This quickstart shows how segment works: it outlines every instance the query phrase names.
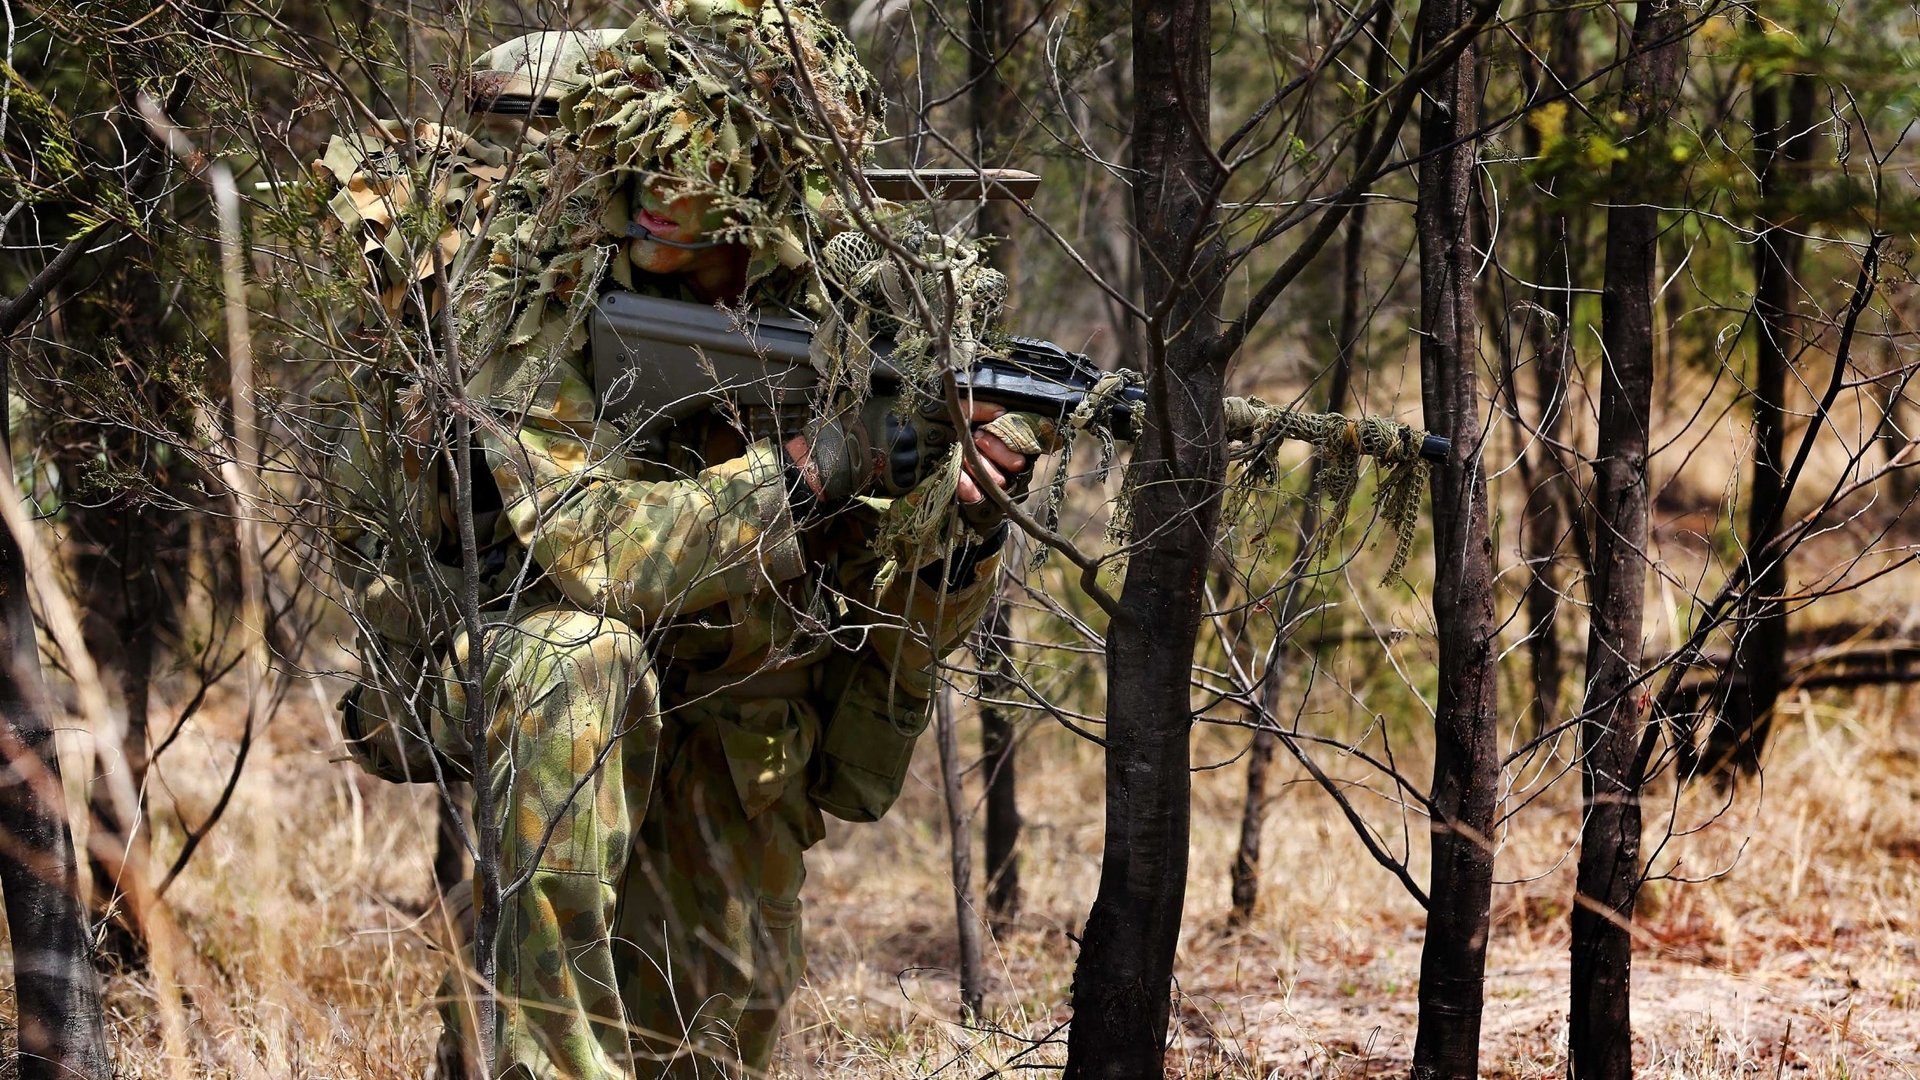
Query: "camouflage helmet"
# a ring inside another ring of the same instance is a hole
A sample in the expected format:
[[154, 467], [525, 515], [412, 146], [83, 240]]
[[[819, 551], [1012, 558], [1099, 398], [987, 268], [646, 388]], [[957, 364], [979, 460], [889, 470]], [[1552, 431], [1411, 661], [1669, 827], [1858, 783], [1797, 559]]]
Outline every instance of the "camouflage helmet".
[[560, 98], [584, 79], [583, 66], [589, 56], [619, 40], [623, 30], [616, 28], [600, 30], [561, 30], [530, 33], [493, 47], [474, 60], [466, 82], [465, 105], [476, 122], [549, 118], [558, 115]]

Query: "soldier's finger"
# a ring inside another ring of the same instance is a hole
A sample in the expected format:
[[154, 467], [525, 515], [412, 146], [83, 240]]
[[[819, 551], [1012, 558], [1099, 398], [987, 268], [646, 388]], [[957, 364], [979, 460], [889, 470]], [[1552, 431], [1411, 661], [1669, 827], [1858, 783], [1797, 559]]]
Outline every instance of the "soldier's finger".
[[970, 423], [982, 423], [994, 420], [1005, 413], [1006, 409], [998, 405], [980, 401], [974, 401], [970, 403], [968, 415]]
[[977, 504], [984, 501], [984, 496], [971, 475], [963, 471], [958, 479], [957, 490], [957, 497], [961, 503], [969, 505]]
[[1030, 468], [1032, 463], [1029, 457], [1010, 447], [998, 436], [991, 432], [982, 431], [974, 433], [974, 441], [979, 451], [985, 458], [1009, 473], [1021, 473]]
[[1005, 475], [992, 461], [983, 457], [979, 464], [985, 472], [984, 478], [974, 470], [970, 462], [963, 470], [963, 476], [971, 472], [975, 480], [986, 479], [1003, 488], [1007, 485]]

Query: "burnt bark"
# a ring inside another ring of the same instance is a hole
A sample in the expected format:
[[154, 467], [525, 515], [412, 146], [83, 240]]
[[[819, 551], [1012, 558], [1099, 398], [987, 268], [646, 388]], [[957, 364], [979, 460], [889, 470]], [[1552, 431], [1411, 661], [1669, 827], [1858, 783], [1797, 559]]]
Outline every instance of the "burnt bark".
[[971, 892], [972, 866], [970, 816], [966, 810], [959, 755], [957, 727], [953, 713], [951, 689], [943, 687], [937, 692], [934, 708], [936, 733], [950, 845], [950, 879], [955, 908], [961, 1012], [959, 1018], [964, 1025], [980, 1016], [984, 1000], [979, 927]]
[[1768, 551], [1783, 517], [1785, 401], [1796, 321], [1792, 309], [1804, 244], [1795, 233], [1789, 202], [1812, 152], [1815, 82], [1808, 76], [1778, 75], [1757, 83], [1752, 92], [1753, 166], [1759, 185], [1760, 207], [1755, 220], [1753, 324], [1756, 330], [1753, 393], [1754, 453], [1746, 523], [1745, 549], [1751, 596], [1737, 645], [1735, 667], [1748, 677], [1729, 686], [1704, 754], [1707, 764], [1723, 777], [1756, 773], [1772, 724], [1772, 710], [1782, 690], [1788, 632], [1787, 611], [1779, 598], [1787, 587], [1786, 556]]
[[[18, 1075], [22, 1080], [106, 1080], [112, 1069], [105, 1043], [101, 1004], [78, 889], [77, 865], [61, 797], [60, 777], [21, 549], [10, 531], [0, 526], [0, 678], [0, 714], [6, 725], [4, 745], [0, 747], [0, 883], [13, 950], [17, 1015]], [[10, 418], [0, 412], [0, 460], [12, 469]], [[6, 400], [8, 364], [0, 361], [0, 403]], [[0, 497], [20, 498], [11, 471]]]
[[[1413, 1076], [1446, 1080], [1476, 1077], [1493, 863], [1491, 836], [1498, 781], [1496, 693], [1496, 623], [1477, 349], [1478, 324], [1472, 276], [1479, 263], [1472, 244], [1471, 201], [1478, 115], [1477, 44], [1470, 44], [1430, 86], [1422, 104], [1416, 225], [1421, 264], [1420, 358], [1426, 428], [1452, 439], [1452, 458], [1432, 473], [1435, 573], [1433, 603], [1438, 639], [1438, 680], [1431, 832], [1431, 903], [1422, 958]], [[1473, 16], [1467, 0], [1426, 0], [1420, 9], [1416, 44], [1428, 53]]]
[[469, 879], [471, 868], [471, 857], [467, 847], [468, 826], [462, 819], [468, 816], [466, 808], [470, 800], [463, 789], [450, 787], [439, 792], [436, 801], [436, 844], [432, 866], [434, 885], [442, 896]]
[[985, 621], [980, 679], [983, 768], [986, 783], [984, 845], [986, 872], [986, 903], [989, 922], [997, 934], [1006, 931], [1018, 920], [1022, 905], [1019, 841], [1023, 825], [1017, 798], [1017, 731], [1008, 710], [994, 702], [1009, 700], [1017, 687], [1011, 675], [1011, 656], [1006, 602], [996, 598]]
[[1623, 90], [1623, 107], [1633, 111], [1637, 132], [1630, 155], [1613, 167], [1602, 302], [1604, 365], [1593, 493], [1593, 566], [1586, 698], [1579, 727], [1584, 804], [1576, 897], [1571, 919], [1570, 1075], [1581, 1080], [1628, 1080], [1632, 1076], [1630, 923], [1640, 879], [1641, 783], [1636, 762], [1645, 722], [1643, 696], [1634, 692], [1642, 661], [1649, 502], [1649, 419], [1655, 362], [1654, 287], [1660, 229], [1656, 183], [1666, 127], [1683, 75], [1685, 42], [1657, 43], [1676, 36], [1686, 14], [1678, 0], [1642, 4], [1635, 18]]
[[[1540, 447], [1526, 464], [1529, 481], [1521, 525], [1522, 552], [1529, 571], [1525, 595], [1530, 671], [1533, 693], [1531, 719], [1534, 734], [1545, 731], [1558, 721], [1566, 661], [1557, 628], [1558, 605], [1566, 584], [1558, 561], [1567, 521], [1562, 512], [1574, 485], [1554, 447], [1563, 441], [1568, 368], [1572, 360], [1573, 290], [1577, 274], [1576, 219], [1567, 207], [1556, 205], [1550, 178], [1535, 219], [1533, 280], [1542, 286], [1539, 302], [1547, 316], [1534, 319], [1534, 379]], [[1538, 100], [1580, 80], [1579, 36], [1583, 21], [1581, 8], [1570, 0], [1560, 0], [1549, 24], [1550, 41], [1546, 70], [1531, 69], [1531, 95]], [[1532, 158], [1540, 153], [1541, 135], [1532, 125], [1522, 125], [1527, 155]]]
[[1189, 683], [1226, 465], [1222, 400], [1226, 350], [1220, 346], [1219, 286], [1225, 276], [1219, 241], [1209, 230], [1217, 180], [1207, 121], [1211, 92], [1211, 10], [1203, 0], [1139, 1], [1133, 7], [1133, 210], [1142, 275], [1142, 301], [1152, 316], [1145, 329], [1146, 421], [1129, 473], [1135, 546], [1107, 643], [1106, 827], [1099, 890], [1087, 922], [1075, 977], [1067, 1078], [1160, 1077], [1168, 1028], [1171, 980], [1186, 887], [1190, 813]]
[[[177, 624], [176, 600], [186, 588], [183, 553], [186, 512], [178, 508], [192, 492], [183, 459], [168, 457], [156, 430], [164, 431], [182, 404], [179, 389], [164, 376], [173, 339], [164, 318], [169, 306], [161, 288], [160, 246], [132, 238], [99, 267], [81, 295], [63, 307], [62, 327], [74, 348], [60, 373], [81, 386], [96, 382], [104, 389], [53, 402], [60, 416], [51, 435], [66, 488], [64, 500], [86, 644], [114, 678], [127, 723], [123, 750], [136, 800], [134, 821], [124, 821], [105, 781], [95, 781], [89, 805], [95, 825], [132, 851], [146, 849], [144, 798], [149, 756], [149, 723], [155, 664]], [[119, 903], [120, 885], [106, 861], [90, 856], [96, 914], [107, 918], [102, 954], [123, 963], [137, 962], [142, 945]], [[75, 378], [74, 363], [99, 364], [93, 378]]]
[[[982, 664], [980, 719], [986, 783], [985, 818], [986, 910], [995, 932], [1010, 927], [1020, 914], [1021, 898], [1018, 846], [1022, 823], [1018, 807], [1015, 728], [1009, 714], [990, 700], [1009, 700], [1012, 693], [1006, 605], [997, 599], [987, 619]], [[1030, 0], [969, 0], [969, 75], [972, 86], [969, 103], [976, 159], [982, 168], [1009, 167], [1015, 141], [1013, 127], [1021, 114], [1017, 78], [1010, 76], [1017, 36], [1030, 19]], [[995, 238], [994, 263], [1010, 282], [1020, 281], [1020, 250], [1017, 240], [1018, 208], [1007, 200], [982, 202], [976, 227], [979, 236]]]

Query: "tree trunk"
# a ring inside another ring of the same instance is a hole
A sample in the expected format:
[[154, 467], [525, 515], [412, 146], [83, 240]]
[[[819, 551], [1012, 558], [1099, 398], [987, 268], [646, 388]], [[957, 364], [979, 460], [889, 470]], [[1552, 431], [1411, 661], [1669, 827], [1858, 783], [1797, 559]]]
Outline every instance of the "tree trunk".
[[[1014, 126], [1021, 114], [1017, 79], [1008, 75], [1016, 38], [1029, 20], [1029, 0], [968, 0], [970, 105], [975, 157], [982, 168], [1008, 167], [1014, 147]], [[1002, 708], [983, 702], [980, 713], [987, 792], [985, 814], [986, 901], [988, 916], [997, 933], [1018, 919], [1021, 901], [1017, 846], [1022, 824], [1018, 808], [1014, 725]], [[981, 204], [977, 225], [978, 236], [998, 238], [993, 253], [995, 266], [1017, 287], [1020, 280], [1019, 212], [1012, 202], [994, 199]], [[1013, 690], [1005, 603], [997, 599], [988, 618], [980, 689], [983, 697], [1006, 700]]]
[[[1538, 412], [1537, 429], [1544, 444], [1530, 463], [1531, 477], [1521, 523], [1523, 553], [1529, 572], [1525, 596], [1531, 681], [1533, 686], [1532, 729], [1535, 734], [1548, 730], [1558, 719], [1566, 662], [1557, 629], [1558, 604], [1565, 585], [1558, 561], [1566, 521], [1561, 512], [1573, 485], [1552, 445], [1563, 441], [1568, 368], [1572, 360], [1574, 282], [1576, 277], [1575, 220], [1566, 208], [1552, 205], [1551, 189], [1536, 218], [1534, 281], [1541, 285], [1540, 303], [1549, 316], [1536, 319], [1534, 374]], [[1579, 81], [1582, 9], [1570, 0], [1559, 0], [1557, 15], [1550, 21], [1549, 67], [1534, 72], [1534, 97], [1546, 97]], [[1528, 157], [1539, 155], [1541, 137], [1532, 125], [1522, 125]]]
[[[1100, 887], [1087, 922], [1075, 979], [1066, 1076], [1070, 1079], [1160, 1077], [1169, 1018], [1169, 996], [1186, 886], [1190, 815], [1191, 667], [1216, 529], [1226, 461], [1221, 403], [1225, 362], [1217, 312], [1223, 271], [1219, 241], [1206, 235], [1216, 174], [1209, 150], [1211, 10], [1203, 0], [1137, 0], [1133, 7], [1133, 210], [1141, 261], [1144, 308], [1156, 315], [1146, 328], [1147, 422], [1129, 471], [1135, 548], [1108, 637], [1106, 824]], [[1171, 262], [1198, 245], [1190, 266]]]
[[[1483, 422], [1477, 372], [1477, 323], [1472, 277], [1476, 265], [1470, 213], [1478, 113], [1477, 45], [1469, 45], [1428, 89], [1422, 110], [1416, 223], [1421, 262], [1421, 369], [1425, 426], [1452, 439], [1452, 460], [1432, 473], [1435, 571], [1433, 602], [1439, 653], [1431, 851], [1431, 903], [1423, 953], [1413, 1074], [1444, 1080], [1476, 1077], [1493, 861], [1491, 835], [1498, 782], [1495, 614], [1487, 489], [1482, 457]], [[1468, 0], [1426, 0], [1419, 11], [1418, 45], [1428, 53], [1471, 16]]]
[[1579, 1080], [1629, 1080], [1632, 1075], [1630, 923], [1640, 878], [1641, 804], [1635, 763], [1644, 724], [1643, 706], [1634, 686], [1642, 660], [1649, 498], [1649, 419], [1655, 359], [1653, 292], [1659, 233], [1658, 194], [1650, 185], [1664, 157], [1666, 120], [1678, 95], [1686, 52], [1682, 42], [1654, 46], [1683, 28], [1686, 11], [1676, 0], [1642, 3], [1635, 20], [1623, 96], [1637, 115], [1632, 155], [1614, 166], [1608, 218], [1603, 311], [1604, 366], [1594, 484], [1593, 570], [1586, 696], [1580, 728], [1584, 813], [1572, 928], [1570, 1028], [1571, 1075]]
[[971, 893], [972, 862], [970, 816], [966, 811], [951, 688], [939, 687], [934, 702], [936, 734], [950, 842], [950, 876], [955, 909], [962, 1024], [974, 1022], [981, 1014], [985, 995], [981, 983], [981, 947], [978, 922]]
[[[106, 1080], [112, 1068], [106, 1048], [99, 990], [89, 951], [85, 916], [79, 901], [76, 858], [61, 801], [61, 786], [21, 549], [9, 530], [0, 526], [0, 688], [0, 714], [5, 718], [6, 736], [0, 756], [0, 886], [13, 947], [18, 1037], [18, 1076], [23, 1080]], [[0, 412], [0, 460], [8, 471], [0, 497], [20, 499], [12, 471], [10, 422]], [[7, 398], [6, 363], [0, 362], [0, 404]]]
[[[168, 460], [147, 426], [170, 423], [181, 404], [176, 388], [154, 374], [165, 369], [167, 349], [179, 344], [163, 320], [168, 304], [161, 285], [163, 250], [156, 244], [134, 238], [110, 255], [84, 301], [70, 306], [63, 323], [78, 352], [99, 366], [97, 377], [114, 391], [76, 402], [78, 436], [60, 438], [62, 473], [68, 488], [65, 506], [76, 550], [73, 562], [88, 649], [114, 673], [126, 719], [124, 753], [136, 801], [134, 821], [123, 821], [106, 782], [95, 780], [90, 801], [94, 825], [143, 854], [150, 840], [144, 829], [149, 720], [155, 660], [163, 653], [162, 642], [178, 623], [171, 599], [185, 586], [178, 546], [186, 514], [176, 506], [193, 491], [184, 460]], [[136, 962], [141, 948], [132, 921], [118, 910], [119, 882], [103, 860], [89, 856], [97, 912], [114, 917], [107, 923], [102, 952], [124, 963]], [[128, 131], [129, 138], [141, 138], [145, 131]], [[104, 469], [94, 461], [104, 451]]]
[[470, 826], [463, 826], [462, 819], [470, 816], [466, 809], [471, 799], [464, 788], [450, 785], [444, 791], [436, 783], [436, 844], [432, 867], [434, 883], [437, 891], [443, 895], [468, 880], [472, 866], [472, 857], [467, 847]]
[[[1279, 734], [1258, 728], [1251, 743], [1239, 840], [1230, 872], [1231, 893], [1230, 926], [1244, 926], [1252, 919], [1258, 902], [1261, 846], [1269, 774]], [[1362, 296], [1365, 282], [1364, 245], [1368, 200], [1362, 199], [1350, 210], [1343, 237], [1340, 312], [1336, 333], [1336, 354], [1329, 378], [1326, 412], [1341, 412], [1346, 408], [1351, 386], [1355, 355], [1364, 332]], [[1367, 85], [1376, 89], [1385, 83], [1393, 8], [1383, 5], [1375, 18], [1367, 67]], [[1284, 677], [1285, 641], [1273, 648], [1272, 668], [1261, 691], [1265, 717], [1277, 718]], [[1301, 521], [1302, 553], [1306, 553], [1319, 526], [1317, 507], [1318, 459], [1309, 471], [1309, 495]], [[1366, 159], [1375, 143], [1378, 111], [1368, 111], [1355, 134], [1352, 157], [1356, 164]], [[1306, 583], [1298, 580], [1288, 586], [1276, 625], [1282, 634], [1292, 626]], [[1297, 576], [1310, 569], [1297, 558], [1291, 572]]]
[[1008, 700], [1016, 688], [1012, 678], [1007, 605], [1003, 598], [996, 598], [985, 621], [984, 648], [979, 658], [983, 674], [980, 679], [982, 740], [986, 789], [985, 854], [987, 878], [986, 899], [989, 920], [996, 934], [1006, 931], [1019, 919], [1022, 901], [1018, 845], [1023, 823], [1017, 802], [1016, 731], [1012, 717], [996, 701]]
[[[1752, 93], [1754, 170], [1758, 178], [1761, 207], [1754, 225], [1759, 238], [1754, 248], [1755, 293], [1752, 318], [1757, 329], [1753, 402], [1755, 446], [1745, 545], [1751, 594], [1762, 598], [1782, 596], [1787, 584], [1785, 557], [1762, 551], [1775, 535], [1783, 514], [1784, 450], [1784, 405], [1795, 326], [1792, 304], [1804, 243], [1790, 230], [1793, 213], [1785, 204], [1801, 182], [1798, 169], [1809, 160], [1813, 145], [1814, 81], [1806, 76], [1778, 76], [1757, 84]], [[1729, 688], [1719, 722], [1713, 726], [1705, 755], [1709, 767], [1726, 777], [1756, 772], [1771, 728], [1771, 712], [1782, 690], [1788, 633], [1785, 605], [1776, 599], [1751, 602], [1737, 644], [1735, 668], [1748, 677]], [[1787, 117], [1781, 118], [1782, 79], [1787, 82]]]

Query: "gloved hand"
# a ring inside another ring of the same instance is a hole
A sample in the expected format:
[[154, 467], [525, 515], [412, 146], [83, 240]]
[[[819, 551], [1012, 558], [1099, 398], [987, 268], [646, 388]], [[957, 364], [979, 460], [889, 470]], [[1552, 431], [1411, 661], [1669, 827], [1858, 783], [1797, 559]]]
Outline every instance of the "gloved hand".
[[1002, 526], [1006, 514], [981, 488], [982, 479], [1001, 487], [1011, 499], [1020, 499], [1028, 490], [1036, 456], [1060, 450], [1064, 442], [1054, 422], [1037, 414], [1008, 412], [996, 405], [977, 403], [972, 407], [973, 441], [988, 475], [983, 478], [964, 471], [957, 486], [961, 517], [980, 537], [992, 536]]
[[789, 457], [804, 488], [818, 506], [829, 507], [869, 491], [888, 497], [898, 497], [912, 490], [944, 460], [958, 434], [945, 417], [944, 405], [931, 398], [915, 411], [903, 408], [897, 396], [873, 394], [857, 405], [826, 416], [786, 444]]

